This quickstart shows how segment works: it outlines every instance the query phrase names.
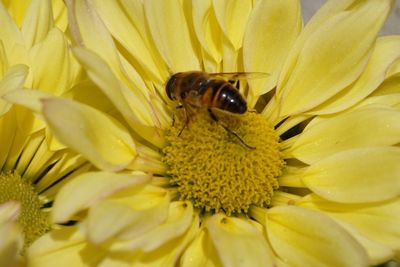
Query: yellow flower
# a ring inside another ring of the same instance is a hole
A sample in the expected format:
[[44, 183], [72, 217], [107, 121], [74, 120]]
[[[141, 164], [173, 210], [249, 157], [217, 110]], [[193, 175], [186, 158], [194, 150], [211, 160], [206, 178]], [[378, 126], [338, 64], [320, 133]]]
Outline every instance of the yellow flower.
[[[21, 94], [37, 93], [41, 95], [63, 95], [75, 85], [81, 69], [78, 63], [73, 58], [68, 46], [68, 41], [61, 30], [54, 25], [50, 1], [33, 0], [27, 10], [20, 29], [4, 7], [0, 2], [0, 15], [1, 19], [0, 36], [0, 186], [0, 203], [4, 208], [0, 208], [1, 225], [0, 266], [10, 266], [14, 256], [22, 254], [20, 243], [22, 236], [16, 234], [16, 228], [20, 227], [23, 234], [24, 249], [36, 239], [48, 231], [51, 227], [48, 217], [55, 195], [61, 186], [74, 176], [90, 168], [91, 164], [83, 158], [55, 141], [42, 119], [27, 108], [12, 103], [27, 103]], [[19, 216], [11, 221], [6, 215], [18, 212]], [[5, 260], [11, 261], [6, 265]]]
[[[328, 1], [303, 29], [299, 1], [203, 1], [168, 1], [160, 0], [130, 1], [72, 0], [68, 2], [71, 31], [77, 45], [73, 52], [101, 92], [92, 91], [91, 96], [77, 101], [49, 97], [41, 98], [41, 113], [59, 140], [91, 161], [100, 170], [81, 175], [65, 185], [56, 197], [52, 214], [52, 222], [69, 225], [45, 235], [34, 243], [28, 251], [32, 266], [83, 266], [88, 265], [117, 266], [362, 266], [378, 264], [399, 256], [400, 161], [400, 113], [399, 74], [400, 36], [376, 37], [394, 2], [389, 0], [352, 0]], [[261, 72], [270, 74], [267, 79], [241, 81], [239, 86], [251, 110], [242, 116], [214, 110], [219, 122], [214, 124], [206, 112], [196, 111], [186, 126], [183, 115], [167, 97], [165, 85], [171, 74], [194, 70], [213, 72]]]

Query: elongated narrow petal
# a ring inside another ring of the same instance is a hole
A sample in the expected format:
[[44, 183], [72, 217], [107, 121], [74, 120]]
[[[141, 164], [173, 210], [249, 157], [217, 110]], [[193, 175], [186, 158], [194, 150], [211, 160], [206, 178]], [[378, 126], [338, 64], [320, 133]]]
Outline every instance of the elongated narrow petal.
[[303, 181], [310, 189], [318, 195], [332, 201], [348, 203], [373, 202], [386, 200], [400, 195], [400, 182], [399, 178], [400, 168], [400, 148], [394, 147], [369, 147], [343, 151], [333, 155], [310, 166], [304, 174]]
[[158, 146], [161, 148], [164, 142], [162, 138], [155, 128], [155, 126], [151, 116], [152, 112], [148, 99], [144, 98], [140, 91], [131, 91], [123, 85], [111, 71], [109, 66], [98, 56], [89, 50], [81, 48], [81, 49], [74, 49], [75, 54], [82, 64], [87, 69], [88, 74], [121, 113], [133, 129], [141, 136], [145, 139]]
[[31, 47], [37, 43], [41, 41], [46, 37], [48, 32], [53, 28], [54, 24], [52, 9], [50, 0], [32, 0], [30, 5], [26, 12], [22, 28], [22, 33], [24, 37], [25, 43], [27, 47]]
[[[144, 2], [144, 5], [147, 19], [150, 30], [155, 43], [160, 52], [172, 73], [182, 71], [193, 70], [197, 70], [200, 68], [198, 59], [195, 52], [191, 39], [187, 23], [185, 19], [180, 0], [163, 1], [165, 0], [149, 0]], [[179, 34], [176, 33], [176, 29], [180, 29]]]
[[245, 32], [246, 21], [247, 21], [251, 11], [252, 3], [250, 0], [237, 1], [221, 0], [213, 0], [213, 4], [216, 16], [219, 24], [228, 39], [236, 51], [242, 46], [244, 32]]
[[38, 267], [48, 267], [57, 266], [64, 267], [75, 266], [96, 265], [107, 253], [99, 247], [95, 247], [88, 244], [85, 240], [78, 226], [74, 226], [72, 227], [67, 227], [55, 230], [43, 236], [31, 245], [28, 250], [29, 266]]
[[158, 248], [165, 244], [171, 240], [178, 237], [186, 232], [192, 223], [193, 217], [193, 208], [190, 202], [172, 202], [169, 207], [169, 212], [167, 220], [158, 226], [143, 234], [134, 239], [123, 242], [116, 243], [116, 245], [111, 247], [111, 249], [126, 251], [130, 251], [139, 249], [145, 252], [153, 251]]
[[[97, 12], [111, 33], [129, 52], [132, 55], [138, 60], [140, 67], [145, 68], [146, 72], [152, 77], [159, 82], [163, 81], [164, 77], [160, 76], [160, 72], [165, 74], [165, 69], [163, 72], [163, 62], [155, 56], [155, 52], [150, 49], [155, 47], [150, 46], [149, 40], [142, 37], [137, 25], [133, 24], [128, 16], [129, 12], [128, 12], [122, 8], [127, 8], [118, 1], [107, 1], [95, 0], [93, 3]], [[97, 46], [102, 46], [102, 44], [98, 42]]]
[[386, 145], [393, 145], [400, 142], [400, 112], [394, 109], [381, 107], [367, 108], [357, 110], [334, 117], [312, 124], [312, 127], [307, 127], [300, 136], [292, 147], [289, 149], [294, 156], [304, 162], [311, 164], [319, 160], [344, 150], [360, 147]]
[[70, 87], [72, 83], [72, 73], [74, 73], [73, 67], [79, 67], [72, 64], [71, 54], [69, 49], [67, 40], [63, 33], [56, 28], [55, 28], [50, 31], [45, 39], [39, 44], [34, 47], [30, 52], [30, 58], [33, 62], [32, 66], [33, 78], [32, 88], [39, 89], [42, 91], [51, 93], [55, 95], [60, 95]]
[[117, 174], [105, 172], [89, 172], [79, 176], [64, 186], [59, 192], [54, 203], [52, 217], [52, 221], [58, 223], [62, 223], [67, 221], [72, 218], [73, 215], [80, 211], [88, 208], [97, 202], [114, 193], [130, 187], [140, 186], [150, 179], [150, 176], [143, 173], [127, 174]]
[[218, 24], [217, 20], [213, 11], [212, 0], [194, 0], [192, 4], [193, 26], [197, 37], [206, 55], [204, 56], [205, 62], [209, 56], [214, 64], [214, 68], [212, 70], [209, 65], [205, 66], [206, 71], [215, 72], [219, 69], [215, 66], [221, 62], [222, 56], [222, 33]]
[[208, 234], [204, 228], [198, 234], [194, 240], [193, 240], [185, 251], [180, 260], [181, 266], [206, 267], [212, 267], [221, 266], [218, 255], [212, 242]]
[[11, 106], [11, 104], [6, 102], [3, 98], [4, 95], [13, 90], [17, 89], [22, 88], [23, 85], [28, 74], [28, 67], [25, 65], [16, 65], [12, 67], [11, 67], [7, 72], [0, 82], [0, 116], [7, 112]]
[[368, 261], [367, 254], [361, 246], [342, 228], [336, 223], [328, 217], [316, 212], [302, 208], [291, 206], [283, 206], [270, 209], [267, 213], [267, 218], [265, 227], [270, 243], [278, 257], [284, 262], [290, 266], [368, 266]]
[[0, 237], [1, 235], [0, 244], [0, 266], [14, 266], [16, 260], [20, 253], [22, 248], [23, 242], [22, 232], [16, 221], [21, 211], [21, 207], [19, 203], [12, 201], [0, 204]]
[[327, 214], [331, 216], [339, 222], [367, 248], [369, 254], [373, 264], [377, 264], [390, 259], [393, 255], [393, 251], [399, 250], [400, 246], [398, 239], [400, 236], [400, 231], [398, 224], [400, 217], [400, 199], [398, 198], [383, 202], [363, 204], [343, 204], [329, 201], [325, 199], [321, 198], [314, 194], [310, 194], [305, 197], [296, 203], [297, 205], [313, 209]]
[[88, 106], [67, 100], [54, 98], [43, 100], [43, 115], [57, 138], [63, 143], [69, 146], [76, 151], [78, 151], [87, 158], [95, 165], [101, 169], [113, 171], [122, 169], [131, 163], [136, 155], [135, 145], [129, 133], [121, 124], [102, 113]]
[[296, 58], [291, 60], [295, 62], [295, 66], [291, 71], [288, 81], [283, 84], [278, 85], [278, 92], [281, 92], [282, 99], [281, 106], [281, 116], [285, 116], [295, 114], [306, 111], [322, 103], [339, 92], [355, 80], [362, 72], [368, 59], [368, 55], [371, 51], [377, 34], [386, 18], [390, 9], [390, 0], [372, 0], [363, 2], [356, 6], [352, 12], [342, 12], [333, 16], [324, 22], [307, 40], [302, 47], [301, 52]]
[[142, 189], [133, 188], [125, 192], [121, 192], [122, 196], [116, 196], [105, 200], [91, 208], [89, 212], [87, 224], [87, 232], [89, 240], [93, 243], [99, 244], [113, 237], [123, 240], [134, 238], [143, 233], [159, 225], [166, 220], [168, 214], [169, 196], [168, 192], [164, 189], [152, 186], [147, 186]]
[[12, 51], [12, 47], [16, 44], [24, 44], [22, 36], [17, 26], [13, 20], [8, 13], [3, 4], [1, 1], [0, 6], [0, 25], [2, 25], [0, 28], [0, 32], [1, 40], [4, 46], [6, 52], [7, 51]]
[[275, 87], [276, 85], [279, 73], [289, 51], [301, 29], [302, 25], [302, 20], [300, 10], [300, 1], [287, 0], [281, 1], [268, 0], [266, 1], [258, 1], [252, 11], [247, 24], [243, 42], [243, 54], [245, 71], [250, 72], [263, 72], [271, 75], [267, 81], [262, 80], [260, 81], [254, 80], [250, 82], [252, 93], [256, 96], [262, 95]]
[[385, 79], [386, 73], [394, 61], [400, 57], [400, 36], [389, 36], [378, 38], [374, 49], [367, 65], [361, 76], [357, 79], [355, 83], [349, 86], [337, 95], [332, 98], [309, 112], [312, 114], [327, 114], [337, 112], [345, 109], [360, 101], [375, 90]]
[[226, 266], [273, 266], [273, 259], [268, 247], [268, 245], [261, 231], [260, 231], [249, 223], [242, 219], [228, 217], [220, 214], [216, 214], [207, 221], [207, 227], [212, 241], [217, 251], [221, 261]]

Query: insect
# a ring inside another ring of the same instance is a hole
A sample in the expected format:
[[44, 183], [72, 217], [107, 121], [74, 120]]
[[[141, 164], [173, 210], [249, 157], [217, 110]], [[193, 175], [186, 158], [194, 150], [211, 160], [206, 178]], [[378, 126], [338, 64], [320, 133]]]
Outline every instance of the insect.
[[[219, 120], [212, 110], [214, 108], [237, 114], [244, 114], [247, 110], [247, 103], [234, 84], [242, 78], [256, 78], [265, 77], [266, 73], [241, 72], [225, 73], [209, 73], [198, 71], [189, 71], [187, 72], [180, 72], [171, 76], [166, 85], [166, 92], [168, 97], [172, 100], [180, 103], [180, 107], [184, 109], [186, 117], [186, 122], [178, 136], [182, 133], [189, 121], [194, 109], [199, 108], [207, 108], [211, 118], [217, 123]], [[237, 134], [222, 124], [220, 124], [225, 130], [237, 137], [242, 144], [249, 149], [255, 149], [243, 141]]]

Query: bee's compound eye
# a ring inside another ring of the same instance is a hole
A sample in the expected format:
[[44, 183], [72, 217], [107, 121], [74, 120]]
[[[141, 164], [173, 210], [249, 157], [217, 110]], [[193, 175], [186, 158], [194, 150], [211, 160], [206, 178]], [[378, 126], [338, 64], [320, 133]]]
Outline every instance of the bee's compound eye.
[[174, 75], [172, 76], [171, 76], [167, 83], [166, 87], [166, 91], [167, 95], [171, 100], [175, 100], [175, 97], [173, 91], [174, 93], [174, 89], [176, 85], [176, 76]]

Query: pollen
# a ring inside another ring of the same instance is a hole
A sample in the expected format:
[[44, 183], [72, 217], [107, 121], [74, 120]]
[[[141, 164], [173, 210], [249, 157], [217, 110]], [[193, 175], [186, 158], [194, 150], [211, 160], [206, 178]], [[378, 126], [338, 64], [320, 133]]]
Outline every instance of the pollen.
[[[168, 168], [168, 174], [170, 178], [170, 185], [176, 188], [181, 200], [190, 200], [195, 207], [210, 212], [224, 212], [228, 215], [234, 214], [247, 213], [251, 205], [265, 207], [270, 204], [273, 193], [278, 187], [277, 177], [281, 175], [284, 162], [279, 146], [279, 137], [267, 121], [262, 115], [251, 112], [241, 115], [235, 115], [223, 112], [216, 112], [218, 122], [211, 120], [207, 112], [200, 112], [192, 117], [180, 135], [185, 119], [177, 120], [166, 132], [167, 146], [163, 149], [164, 155], [163, 159]], [[229, 128], [232, 133], [224, 128]], [[241, 143], [240, 138], [245, 144]]]
[[42, 211], [42, 203], [40, 200], [39, 195], [35, 192], [34, 188], [30, 182], [22, 178], [16, 173], [0, 173], [0, 204], [12, 200], [19, 202], [21, 206], [21, 212], [17, 220], [23, 229], [25, 244], [25, 248], [36, 239], [45, 233], [50, 229], [50, 225], [48, 222], [48, 214]]

